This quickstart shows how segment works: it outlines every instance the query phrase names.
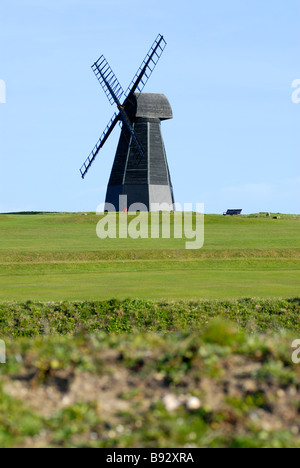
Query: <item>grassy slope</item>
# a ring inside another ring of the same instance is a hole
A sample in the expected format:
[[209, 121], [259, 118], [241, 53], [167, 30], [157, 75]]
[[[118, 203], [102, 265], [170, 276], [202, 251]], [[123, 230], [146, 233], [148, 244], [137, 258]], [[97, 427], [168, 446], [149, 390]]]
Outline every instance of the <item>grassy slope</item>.
[[70, 214], [21, 215], [0, 216], [0, 278], [1, 284], [0, 301], [21, 300], [102, 300], [114, 297], [121, 299], [127, 297], [159, 299], [217, 298], [260, 297], [295, 297], [299, 294], [300, 217], [287, 216], [277, 220], [261, 217], [228, 217], [209, 215], [205, 216], [205, 247], [197, 252], [184, 250], [185, 241], [176, 239], [142, 240], [98, 240], [95, 230], [99, 217], [91, 214], [87, 216]]
[[[206, 244], [201, 251], [185, 251], [181, 241], [129, 241], [100, 243], [95, 234], [97, 219], [94, 215], [48, 215], [30, 216], [0, 216], [0, 301], [86, 299], [98, 299], [112, 297], [147, 297], [147, 301], [110, 301], [106, 303], [20, 303], [0, 304], [1, 337], [5, 339], [7, 350], [7, 365], [0, 365], [0, 447], [295, 447], [300, 448], [299, 408], [300, 368], [291, 361], [291, 343], [300, 333], [299, 300], [242, 300], [231, 302], [227, 298], [247, 296], [299, 297], [299, 260], [300, 254], [299, 217], [285, 217], [279, 220], [252, 217], [232, 218], [206, 215]], [[150, 298], [172, 298], [172, 302], [150, 302]], [[192, 298], [218, 298], [218, 301], [191, 301]], [[176, 298], [188, 298], [189, 302], [174, 302]]]

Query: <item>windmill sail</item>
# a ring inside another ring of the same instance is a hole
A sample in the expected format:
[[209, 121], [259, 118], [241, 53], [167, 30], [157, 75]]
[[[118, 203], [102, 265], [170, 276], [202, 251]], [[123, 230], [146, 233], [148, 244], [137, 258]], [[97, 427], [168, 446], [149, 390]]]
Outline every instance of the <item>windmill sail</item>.
[[98, 60], [98, 61], [93, 64], [92, 69], [101, 85], [111, 105], [115, 103], [120, 104], [120, 100], [124, 92], [120, 84], [108, 63], [103, 54]]
[[138, 139], [136, 135], [129, 119], [125, 111], [121, 109], [120, 114], [120, 116], [123, 122], [126, 126], [131, 135], [133, 141], [141, 157], [145, 156], [144, 155], [144, 151], [141, 144]]
[[90, 168], [96, 157], [98, 153], [103, 146], [113, 130], [119, 120], [119, 116], [116, 112], [110, 121], [102, 135], [95, 146], [87, 159], [83, 165], [80, 170], [83, 180], [85, 176]]
[[134, 77], [127, 90], [125, 94], [126, 98], [138, 91], [141, 93], [155, 68], [167, 44], [162, 35], [158, 35], [145, 58]]
[[[138, 140], [135, 134], [129, 118], [124, 108], [120, 103], [120, 99], [124, 93], [122, 88], [109, 65], [104, 56], [101, 56], [99, 60], [94, 64], [92, 68], [95, 74], [106, 94], [111, 104], [116, 103], [120, 112], [119, 117], [123, 122], [126, 126], [131, 135], [133, 141], [137, 148], [137, 149], [141, 156], [143, 156], [144, 152], [141, 145]], [[94, 150], [90, 156], [93, 161], [100, 149], [96, 145], [95, 153], [94, 155]]]

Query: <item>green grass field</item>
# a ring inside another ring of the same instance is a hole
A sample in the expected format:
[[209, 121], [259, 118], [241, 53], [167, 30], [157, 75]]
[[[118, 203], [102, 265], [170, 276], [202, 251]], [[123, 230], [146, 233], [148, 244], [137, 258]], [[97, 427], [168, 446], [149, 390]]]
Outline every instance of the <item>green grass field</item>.
[[119, 448], [127, 447], [172, 448], [222, 447], [235, 448], [300, 448], [300, 366], [292, 361], [293, 341], [299, 338], [300, 216], [282, 215], [277, 220], [261, 215], [234, 217], [205, 215], [205, 244], [201, 250], [185, 250], [185, 239], [101, 240], [96, 236], [96, 227], [100, 217], [93, 214], [30, 214], [24, 215], [0, 215], [0, 338], [6, 342], [6, 363], [0, 366], [0, 448], [72, 447]]
[[299, 295], [300, 273], [300, 216], [283, 215], [277, 220], [263, 216], [226, 217], [215, 215], [205, 215], [205, 244], [201, 250], [185, 250], [185, 239], [112, 239], [100, 240], [96, 235], [96, 226], [101, 217], [94, 214], [33, 214], [29, 215], [0, 215], [0, 301], [24, 301], [28, 300], [55, 301], [67, 300], [72, 301], [134, 298], [161, 299], [234, 299], [244, 297], [268, 298], [273, 297], [295, 297]]

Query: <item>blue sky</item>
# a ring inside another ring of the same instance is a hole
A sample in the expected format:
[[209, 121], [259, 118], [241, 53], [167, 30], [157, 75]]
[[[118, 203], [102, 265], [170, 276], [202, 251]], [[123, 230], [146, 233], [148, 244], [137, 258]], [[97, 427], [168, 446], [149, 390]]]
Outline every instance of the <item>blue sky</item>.
[[6, 104], [0, 104], [0, 212], [31, 210], [56, 211], [93, 211], [104, 201], [106, 189], [120, 132], [117, 127], [84, 181], [80, 177], [79, 169], [98, 139], [115, 110], [109, 103], [91, 69], [92, 63], [104, 54], [125, 90], [158, 33], [164, 34], [168, 45], [144, 91], [165, 93], [172, 106], [175, 119], [162, 123], [162, 127], [176, 200], [180, 203], [205, 203], [206, 213], [221, 213], [228, 208], [243, 208], [244, 213], [266, 211], [300, 213], [300, 166], [299, 159], [300, 105], [292, 103], [293, 81], [300, 78], [300, 34], [299, 30], [300, 0], [212, 0], [208, 1], [196, 0], [108, 0], [11, 0], [0, 4], [0, 79], [6, 82]]

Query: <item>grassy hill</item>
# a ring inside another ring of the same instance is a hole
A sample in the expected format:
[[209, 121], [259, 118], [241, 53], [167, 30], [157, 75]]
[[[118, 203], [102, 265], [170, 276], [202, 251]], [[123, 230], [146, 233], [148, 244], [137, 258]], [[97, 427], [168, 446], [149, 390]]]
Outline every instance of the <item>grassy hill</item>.
[[293, 297], [299, 294], [300, 266], [300, 216], [283, 216], [276, 220], [262, 216], [227, 217], [212, 215], [205, 215], [205, 243], [203, 249], [191, 251], [185, 250], [185, 239], [112, 239], [100, 240], [96, 235], [96, 227], [100, 217], [93, 214], [32, 214], [28, 215], [0, 215], [0, 301], [27, 300], [55, 301], [64, 300], [103, 300], [113, 298], [123, 299], [127, 297], [156, 299], [233, 299], [241, 297]]
[[292, 362], [293, 341], [300, 338], [299, 292], [300, 276], [300, 216], [282, 215], [277, 220], [262, 214], [237, 217], [205, 215], [205, 244], [201, 250], [185, 250], [185, 239], [98, 239], [95, 228], [101, 217], [93, 214], [31, 213], [0, 215], [0, 339], [5, 340], [7, 363], [0, 365], [0, 447], [104, 447], [109, 448], [138, 447], [162, 448], [233, 447], [300, 447], [300, 366]]

